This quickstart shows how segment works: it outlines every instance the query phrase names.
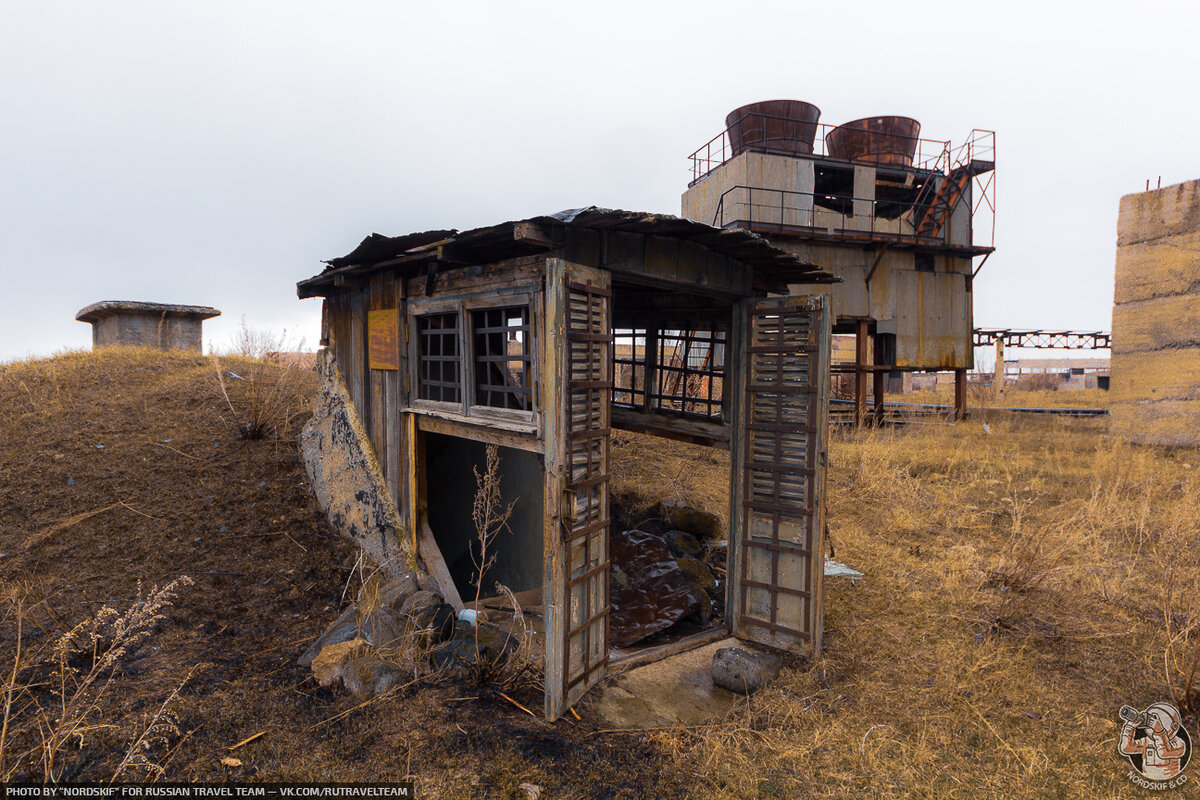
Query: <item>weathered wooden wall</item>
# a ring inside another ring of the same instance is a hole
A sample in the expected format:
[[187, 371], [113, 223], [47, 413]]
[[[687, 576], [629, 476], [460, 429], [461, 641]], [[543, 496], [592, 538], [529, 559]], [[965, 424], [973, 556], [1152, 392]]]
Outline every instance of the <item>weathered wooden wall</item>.
[[[403, 324], [403, 283], [388, 272], [371, 276], [369, 284], [347, 289], [326, 299], [326, 316], [330, 343], [354, 405], [358, 412], [385, 477], [393, 499], [402, 511], [406, 510], [402, 489], [406, 482], [405, 451], [409, 427], [403, 417], [408, 404], [408, 367]], [[368, 311], [396, 309], [397, 340], [400, 344], [399, 370], [374, 369], [370, 368], [367, 341]], [[412, 519], [405, 519], [406, 527], [411, 531]]]
[[1111, 391], [1112, 430], [1115, 434], [1140, 443], [1195, 446], [1200, 445], [1200, 180], [1123, 197], [1120, 204], [1112, 329]]

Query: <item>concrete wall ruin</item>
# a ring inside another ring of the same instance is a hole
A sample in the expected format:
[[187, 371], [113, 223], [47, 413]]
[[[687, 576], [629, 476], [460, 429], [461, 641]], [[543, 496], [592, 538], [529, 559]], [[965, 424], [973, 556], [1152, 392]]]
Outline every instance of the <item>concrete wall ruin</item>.
[[1112, 327], [1111, 392], [1112, 431], [1115, 435], [1144, 444], [1200, 446], [1200, 181], [1193, 181], [1146, 192], [1127, 195], [1120, 202]]
[[386, 573], [398, 575], [418, 568], [411, 543], [411, 535], [406, 531], [358, 414], [352, 402], [331, 350], [325, 349], [318, 353], [318, 369], [322, 381], [311, 418], [301, 433], [301, 453], [315, 495], [334, 529], [355, 542]]
[[76, 320], [90, 323], [93, 327], [93, 349], [112, 346], [141, 346], [167, 350], [174, 349], [202, 353], [202, 324], [204, 320], [221, 315], [219, 310], [211, 307], [129, 301], [102, 301], [86, 307], [77, 313]]

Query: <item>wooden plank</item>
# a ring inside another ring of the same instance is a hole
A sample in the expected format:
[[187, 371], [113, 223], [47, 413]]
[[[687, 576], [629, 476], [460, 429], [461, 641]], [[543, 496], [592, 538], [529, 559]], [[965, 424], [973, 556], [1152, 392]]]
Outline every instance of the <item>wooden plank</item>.
[[[432, 296], [449, 294], [466, 295], [473, 293], [493, 293], [504, 290], [534, 290], [540, 284], [545, 272], [545, 256], [532, 256], [505, 260], [477, 267], [439, 272], [435, 279]], [[425, 297], [426, 276], [421, 276], [406, 280], [404, 287], [406, 296], [412, 298]]]
[[401, 500], [401, 488], [403, 484], [404, 459], [403, 454], [403, 424], [401, 408], [399, 400], [399, 372], [394, 372], [385, 375], [383, 382], [385, 419], [384, 427], [385, 449], [388, 458], [382, 463], [388, 485], [398, 509], [404, 509]]
[[418, 544], [420, 555], [431, 575], [438, 583], [444, 600], [458, 611], [463, 610], [464, 605], [435, 539], [433, 534], [426, 521], [422, 519], [417, 527], [418, 533]]
[[560, 532], [563, 524], [562, 505], [565, 486], [565, 459], [566, 433], [563, 416], [563, 387], [565, 308], [564, 264], [553, 258], [548, 263], [543, 354], [542, 395], [545, 411], [545, 452], [544, 523], [543, 528], [544, 550], [543, 584], [545, 636], [544, 658], [545, 712], [547, 719], [552, 721], [566, 710], [564, 691], [565, 643], [563, 634], [566, 629], [566, 557]]
[[417, 420], [417, 427], [422, 431], [451, 436], [518, 449], [535, 453], [541, 453], [543, 448], [534, 429], [524, 432], [507, 430], [496, 427], [490, 420], [455, 419], [424, 413], [413, 414]]
[[413, 553], [419, 552], [417, 530], [420, 517], [420, 503], [422, 498], [419, 482], [419, 467], [423, 470], [423, 463], [418, 465], [417, 452], [420, 442], [416, 427], [415, 414], [406, 411], [401, 414], [403, 433], [403, 453], [404, 465], [403, 469], [404, 503], [402, 507], [412, 541]]
[[696, 649], [729, 636], [729, 632], [725, 624], [720, 624], [709, 630], [694, 633], [670, 643], [635, 650], [627, 649], [618, 651], [610, 658], [610, 665], [616, 672], [623, 672], [641, 665], [662, 660], [666, 658]]

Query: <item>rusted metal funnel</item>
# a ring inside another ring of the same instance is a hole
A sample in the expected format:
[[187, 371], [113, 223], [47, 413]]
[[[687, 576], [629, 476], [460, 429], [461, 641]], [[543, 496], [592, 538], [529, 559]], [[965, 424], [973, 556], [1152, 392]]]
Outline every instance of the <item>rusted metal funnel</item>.
[[884, 116], [859, 119], [840, 125], [828, 133], [825, 138], [828, 156], [838, 158], [882, 164], [908, 166], [912, 164], [917, 147], [920, 128], [920, 123], [914, 119], [898, 116]]
[[811, 154], [821, 109], [813, 105], [799, 100], [773, 100], [749, 104], [736, 109], [726, 117], [726, 124], [734, 156], [747, 150], [784, 155]]

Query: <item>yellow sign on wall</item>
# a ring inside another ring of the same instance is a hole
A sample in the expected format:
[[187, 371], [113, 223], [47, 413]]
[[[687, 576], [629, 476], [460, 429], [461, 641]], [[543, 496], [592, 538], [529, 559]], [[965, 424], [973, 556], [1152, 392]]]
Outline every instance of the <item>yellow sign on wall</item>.
[[368, 335], [369, 365], [370, 369], [389, 370], [399, 370], [398, 312], [397, 308], [368, 311]]

